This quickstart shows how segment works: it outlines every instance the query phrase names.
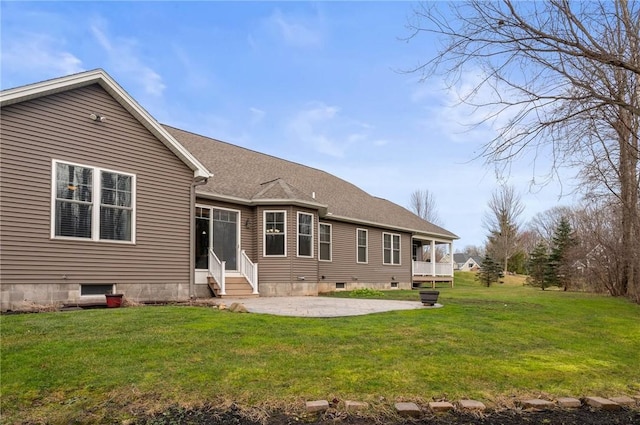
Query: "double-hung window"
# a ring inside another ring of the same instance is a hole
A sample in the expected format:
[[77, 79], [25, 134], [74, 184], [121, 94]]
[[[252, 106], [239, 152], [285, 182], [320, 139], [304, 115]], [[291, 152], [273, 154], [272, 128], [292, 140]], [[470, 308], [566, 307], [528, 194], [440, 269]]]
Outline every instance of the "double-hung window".
[[56, 161], [54, 159], [53, 164], [52, 238], [65, 237], [102, 241], [106, 240], [115, 241], [135, 242], [135, 175], [88, 166]]
[[300, 257], [313, 257], [313, 215], [308, 213], [298, 212], [297, 216], [298, 218], [298, 250], [297, 255]]
[[383, 264], [387, 264], [400, 265], [400, 235], [398, 234], [383, 233]]
[[264, 256], [286, 256], [286, 211], [264, 211]]
[[319, 261], [331, 261], [332, 259], [331, 241], [332, 233], [332, 228], [331, 224], [319, 223]]
[[368, 231], [365, 229], [357, 229], [356, 244], [357, 242], [357, 263], [368, 263]]

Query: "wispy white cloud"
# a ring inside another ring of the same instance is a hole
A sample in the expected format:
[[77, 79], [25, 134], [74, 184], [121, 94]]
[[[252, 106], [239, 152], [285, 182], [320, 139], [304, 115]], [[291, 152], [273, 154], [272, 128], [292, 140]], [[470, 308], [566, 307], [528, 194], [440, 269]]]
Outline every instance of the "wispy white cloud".
[[[324, 39], [323, 20], [317, 9], [315, 14], [311, 15], [303, 15], [285, 14], [279, 9], [275, 9], [271, 15], [265, 21], [265, 25], [268, 30], [282, 39], [286, 44], [297, 47], [313, 47], [320, 46]], [[254, 38], [250, 37], [250, 42], [255, 42]]]
[[[500, 124], [495, 117], [492, 118], [491, 112], [486, 109], [480, 109], [462, 102], [462, 98], [470, 99], [469, 97], [482, 77], [478, 73], [470, 72], [462, 76], [458, 85], [451, 87], [445, 86], [444, 81], [438, 80], [417, 84], [410, 96], [412, 102], [423, 107], [424, 115], [422, 123], [422, 127], [432, 132], [436, 132], [449, 142], [458, 144], [473, 145], [478, 146], [493, 139], [497, 136], [497, 129]], [[473, 104], [490, 104], [494, 96], [487, 88], [473, 93]]]
[[330, 106], [320, 102], [310, 103], [305, 109], [298, 112], [289, 122], [287, 126], [288, 133], [294, 141], [303, 143], [316, 151], [333, 157], [342, 158], [349, 149], [354, 146], [361, 146], [374, 143], [369, 140], [369, 134], [372, 128], [370, 125], [343, 116], [337, 106]]
[[145, 93], [155, 96], [161, 96], [166, 87], [161, 76], [150, 67], [146, 65], [140, 57], [138, 45], [136, 40], [123, 37], [111, 37], [108, 33], [106, 21], [96, 20], [90, 27], [91, 32], [98, 43], [108, 55], [108, 61], [111, 67], [120, 73], [125, 74], [143, 87]]
[[22, 73], [47, 73], [43, 76], [47, 78], [80, 72], [84, 70], [82, 61], [64, 46], [63, 41], [46, 34], [38, 33], [24, 33], [5, 39], [1, 57], [2, 67], [5, 71], [18, 71]]

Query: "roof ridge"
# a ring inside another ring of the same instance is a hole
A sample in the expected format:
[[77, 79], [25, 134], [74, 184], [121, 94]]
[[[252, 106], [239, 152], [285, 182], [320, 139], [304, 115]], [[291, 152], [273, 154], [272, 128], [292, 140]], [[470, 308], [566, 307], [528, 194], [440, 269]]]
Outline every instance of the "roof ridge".
[[[275, 159], [275, 160], [282, 161], [299, 166], [312, 170], [323, 173], [327, 175], [339, 178], [363, 191], [365, 191], [347, 180], [330, 173], [322, 169], [311, 166], [298, 162], [253, 149], [230, 142], [219, 139], [180, 128], [171, 125], [160, 123], [161, 126], [166, 127], [198, 137], [204, 138], [236, 148], [245, 150], [256, 154]], [[369, 194], [371, 196], [375, 196], [370, 194]]]
[[255, 199], [259, 198], [267, 193], [272, 190], [275, 186], [279, 186], [287, 197], [291, 200], [298, 200], [305, 201], [314, 200], [311, 196], [306, 196], [305, 192], [293, 185], [287, 182], [283, 179], [279, 177], [273, 180], [259, 184], [262, 185], [267, 185], [255, 194], [251, 199]]
[[267, 181], [260, 183], [260, 185], [264, 185], [268, 184], [273, 183], [281, 179], [282, 178], [278, 177], [277, 178]]

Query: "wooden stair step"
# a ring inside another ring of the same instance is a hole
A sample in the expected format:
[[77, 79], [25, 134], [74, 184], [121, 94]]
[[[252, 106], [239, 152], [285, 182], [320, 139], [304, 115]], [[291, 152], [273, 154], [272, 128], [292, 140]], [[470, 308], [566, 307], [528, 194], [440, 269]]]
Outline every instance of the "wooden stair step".
[[253, 294], [253, 289], [244, 276], [227, 276], [225, 279], [225, 295], [220, 295], [220, 287], [213, 277], [208, 277], [208, 281], [209, 285], [216, 297], [224, 298], [227, 297], [242, 298], [259, 297], [259, 294]]

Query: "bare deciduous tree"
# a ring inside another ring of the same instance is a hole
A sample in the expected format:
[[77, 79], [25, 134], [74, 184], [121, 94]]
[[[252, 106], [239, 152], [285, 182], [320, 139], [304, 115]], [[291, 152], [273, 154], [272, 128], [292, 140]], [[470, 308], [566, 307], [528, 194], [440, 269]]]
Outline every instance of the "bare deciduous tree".
[[480, 246], [470, 245], [466, 245], [461, 252], [462, 253], [468, 256], [477, 257], [484, 257], [486, 253], [486, 249], [484, 247]]
[[556, 206], [536, 214], [532, 217], [527, 226], [530, 231], [534, 232], [537, 237], [545, 242], [549, 247], [555, 231], [563, 217], [569, 219], [571, 226], [575, 228], [572, 218], [574, 214], [572, 208], [565, 206]]
[[494, 191], [488, 204], [489, 210], [484, 218], [484, 226], [489, 231], [487, 249], [488, 253], [495, 259], [499, 261], [503, 264], [505, 274], [508, 270], [508, 261], [520, 248], [520, 227], [519, 218], [524, 210], [520, 197], [512, 186], [505, 185]]
[[[550, 156], [553, 160], [549, 172], [555, 176], [559, 166], [579, 166], [581, 177], [593, 193], [605, 192], [613, 196], [619, 212], [614, 228], [619, 232], [621, 247], [615, 270], [610, 270], [610, 277], [622, 292], [640, 302], [640, 261], [637, 242], [640, 238], [640, 156], [638, 152], [640, 123], [640, 2], [624, 0], [603, 0], [587, 2], [552, 0], [541, 2], [517, 2], [509, 0], [490, 2], [469, 0], [464, 2], [450, 2], [448, 13], [441, 10], [443, 3], [427, 3], [415, 10], [414, 37], [424, 31], [446, 36], [446, 43], [439, 53], [413, 71], [423, 72], [423, 79], [441, 71], [451, 78], [449, 82], [453, 87], [464, 71], [480, 69], [483, 77], [461, 102], [486, 111], [482, 123], [490, 122], [497, 117], [507, 117], [506, 124], [497, 129], [498, 136], [484, 145], [481, 156], [502, 170], [525, 152]], [[488, 90], [493, 94], [491, 98], [475, 96]]]
[[422, 190], [415, 190], [411, 195], [409, 209], [423, 219], [435, 225], [442, 226], [443, 224], [438, 212], [435, 198], [431, 192], [427, 189]]

